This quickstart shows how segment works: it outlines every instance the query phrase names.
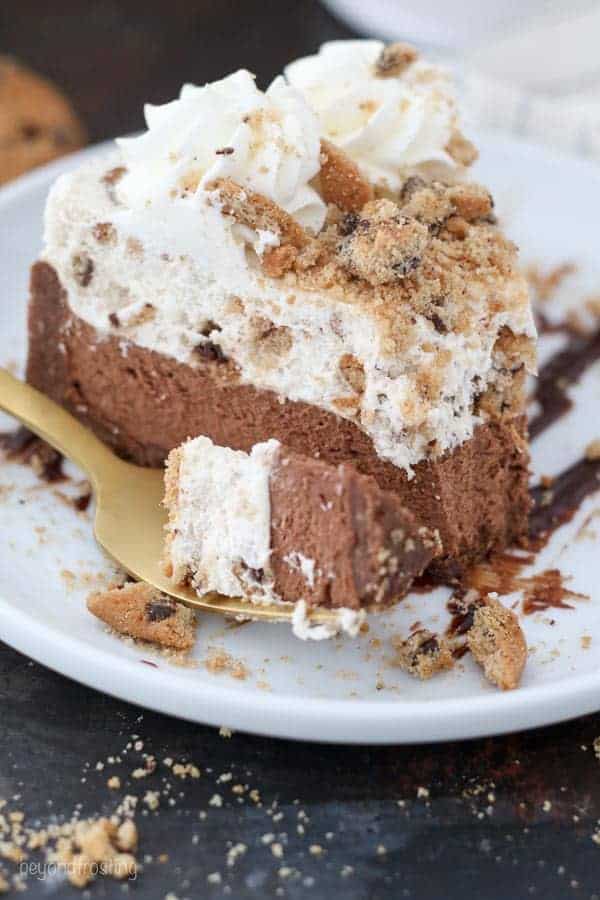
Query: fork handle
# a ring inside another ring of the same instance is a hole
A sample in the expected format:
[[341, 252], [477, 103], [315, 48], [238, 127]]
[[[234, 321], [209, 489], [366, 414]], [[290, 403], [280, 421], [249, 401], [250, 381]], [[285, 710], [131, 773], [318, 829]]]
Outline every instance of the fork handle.
[[45, 395], [30, 385], [16, 378], [5, 369], [0, 367], [0, 408], [20, 421], [33, 432], [86, 471], [95, 489], [106, 466], [115, 464], [115, 455], [92, 432], [72, 415]]

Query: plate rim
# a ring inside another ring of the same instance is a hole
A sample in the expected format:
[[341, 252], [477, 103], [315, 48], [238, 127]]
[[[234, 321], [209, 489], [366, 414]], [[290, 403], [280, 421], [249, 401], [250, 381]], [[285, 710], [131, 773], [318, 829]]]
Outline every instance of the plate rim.
[[[166, 664], [157, 670], [99, 646], [90, 654], [89, 644], [16, 608], [13, 602], [0, 595], [0, 638], [8, 645], [45, 666], [87, 686], [123, 700], [160, 713], [204, 724], [271, 737], [344, 744], [375, 744], [420, 743], [467, 739], [507, 733], [568, 720], [600, 709], [600, 670], [538, 685], [528, 685], [511, 692], [482, 692], [478, 697], [421, 700], [337, 698], [302, 698], [297, 696], [243, 690], [218, 683], [195, 687]], [[0, 211], [26, 193], [50, 184], [56, 177], [113, 146], [113, 141], [105, 141], [63, 157], [24, 175], [0, 188]], [[481, 143], [495, 142], [505, 146], [507, 151], [543, 155], [549, 164], [576, 166], [582, 175], [600, 181], [600, 167], [591, 161], [518, 137], [483, 129], [478, 136]], [[152, 680], [160, 672], [160, 691]]]

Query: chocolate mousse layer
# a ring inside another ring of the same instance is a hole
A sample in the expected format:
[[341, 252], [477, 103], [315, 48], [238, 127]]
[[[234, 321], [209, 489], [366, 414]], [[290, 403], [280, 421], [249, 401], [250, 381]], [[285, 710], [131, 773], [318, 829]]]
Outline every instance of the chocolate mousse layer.
[[395, 603], [406, 594], [415, 578], [423, 572], [440, 547], [437, 535], [420, 525], [413, 514], [403, 506], [397, 495], [379, 488], [374, 478], [359, 474], [352, 465], [334, 466], [282, 448], [278, 462], [270, 477], [269, 486], [271, 509], [271, 558], [275, 593], [284, 600], [294, 602], [304, 599], [308, 605], [320, 605], [335, 608], [377, 608]]
[[247, 451], [256, 443], [273, 437], [292, 450], [333, 464], [348, 463], [364, 474], [372, 475], [382, 489], [394, 492], [420, 523], [439, 532], [444, 554], [432, 562], [427, 574], [446, 581], [493, 549], [500, 549], [525, 535], [530, 503], [528, 493], [528, 459], [525, 417], [495, 418], [477, 427], [472, 438], [444, 456], [417, 464], [411, 480], [403, 470], [378, 456], [370, 438], [351, 421], [304, 402], [281, 401], [275, 393], [239, 383], [217, 346], [212, 354], [201, 354], [193, 367], [118, 338], [100, 336], [93, 328], [73, 314], [53, 268], [42, 261], [32, 268], [29, 326], [30, 343], [27, 376], [29, 382], [69, 409], [123, 456], [141, 465], [161, 466], [170, 451], [191, 436], [205, 434], [217, 444]]

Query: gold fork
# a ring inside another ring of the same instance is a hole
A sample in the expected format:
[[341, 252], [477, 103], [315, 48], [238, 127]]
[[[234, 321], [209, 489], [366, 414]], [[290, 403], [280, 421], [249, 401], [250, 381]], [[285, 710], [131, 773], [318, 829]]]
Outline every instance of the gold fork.
[[[36, 389], [12, 376], [7, 370], [0, 368], [0, 408], [19, 420], [33, 432], [82, 468], [90, 479], [96, 499], [95, 537], [107, 553], [134, 578], [147, 583], [189, 606], [237, 617], [275, 621], [291, 620], [293, 606], [259, 605], [243, 599], [211, 593], [200, 596], [186, 586], [175, 586], [162, 571], [161, 562], [166, 512], [161, 503], [163, 496], [163, 474], [161, 470], [140, 467], [121, 460], [87, 428], [68, 412]], [[316, 623], [334, 622], [334, 615], [326, 610], [313, 610], [309, 619]]]

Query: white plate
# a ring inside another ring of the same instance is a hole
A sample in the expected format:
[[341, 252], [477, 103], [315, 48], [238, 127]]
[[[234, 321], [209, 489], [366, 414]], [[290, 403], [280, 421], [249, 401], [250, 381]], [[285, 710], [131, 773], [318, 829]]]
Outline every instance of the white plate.
[[[439, 631], [446, 623], [445, 590], [410, 597], [393, 612], [372, 618], [370, 635], [357, 639], [341, 638], [319, 644], [296, 641], [285, 626], [252, 624], [229, 630], [218, 616], [205, 615], [200, 622], [194, 668], [176, 667], [159, 654], [111, 636], [85, 609], [85, 595], [111, 577], [112, 569], [92, 540], [92, 511], [78, 513], [58, 495], [59, 488], [42, 485], [26, 466], [0, 464], [0, 637], [14, 647], [59, 672], [120, 698], [190, 720], [275, 736], [351, 743], [408, 742], [466, 738], [515, 730], [553, 722], [600, 709], [599, 543], [582, 524], [594, 510], [600, 518], [600, 495], [588, 499], [573, 522], [561, 529], [538, 559], [536, 569], [557, 565], [572, 577], [571, 587], [591, 597], [573, 610], [555, 610], [522, 620], [532, 651], [521, 688], [504, 694], [489, 686], [468, 656], [451, 672], [421, 684], [390, 665], [390, 635], [406, 631], [416, 619]], [[600, 171], [591, 164], [553, 155], [534, 146], [489, 135], [480, 142], [482, 157], [478, 177], [493, 188], [506, 227], [523, 248], [523, 258], [552, 264], [574, 258], [581, 266], [581, 273], [569, 283], [565, 304], [576, 301], [587, 290], [600, 289], [597, 247]], [[56, 174], [77, 164], [96, 147], [25, 177], [0, 192], [1, 239], [0, 252], [0, 363], [22, 366], [25, 352], [25, 313], [29, 265], [39, 252], [45, 195]], [[579, 399], [572, 413], [534, 444], [534, 473], [554, 474], [579, 458], [588, 442], [599, 436], [600, 367], [594, 367], [574, 392]], [[213, 648], [222, 648], [248, 667], [246, 680], [210, 673], [202, 663]], [[590, 649], [582, 649], [581, 637], [592, 636]]]

